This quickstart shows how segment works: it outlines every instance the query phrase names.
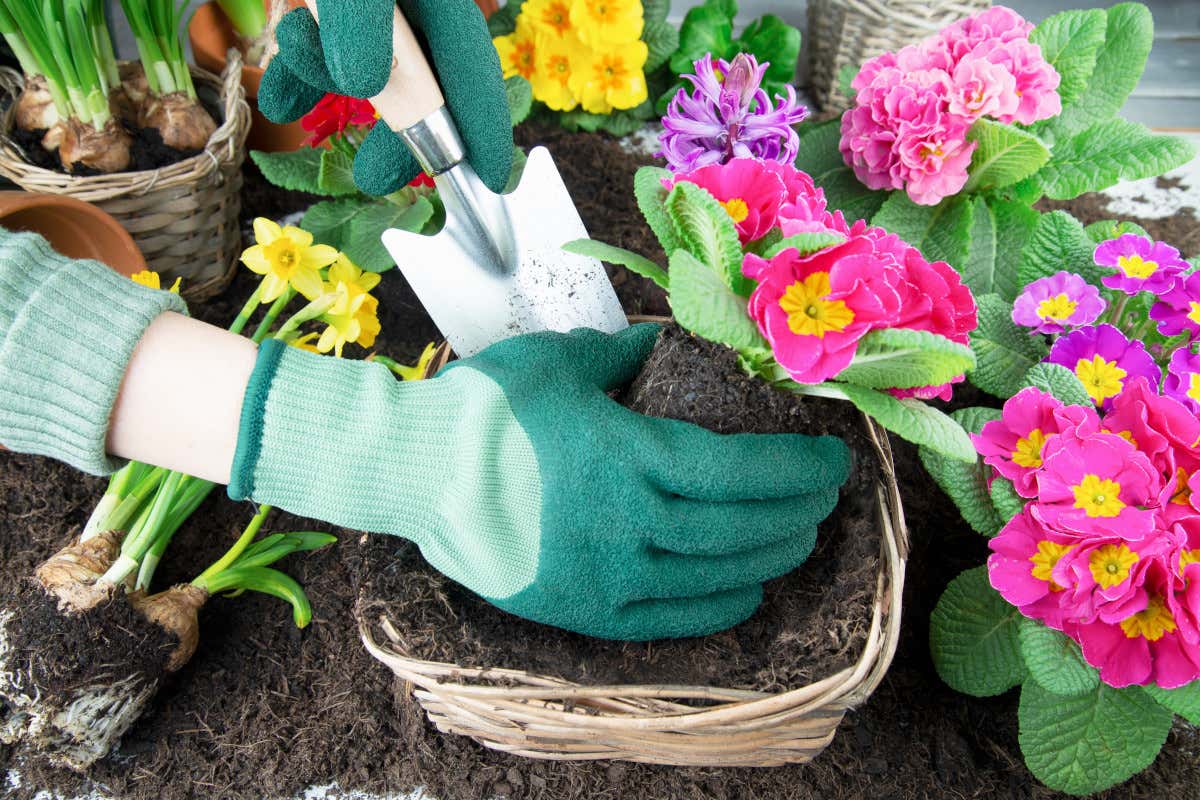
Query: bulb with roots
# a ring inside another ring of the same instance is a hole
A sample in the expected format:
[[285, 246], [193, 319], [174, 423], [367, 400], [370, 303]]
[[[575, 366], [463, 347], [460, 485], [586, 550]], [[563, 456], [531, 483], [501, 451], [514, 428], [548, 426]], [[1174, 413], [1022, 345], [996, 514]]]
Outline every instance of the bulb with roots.
[[217, 128], [214, 120], [198, 101], [180, 91], [164, 95], [148, 97], [141, 106], [138, 122], [141, 127], [158, 129], [165, 145], [178, 150], [199, 150], [205, 147]]
[[118, 66], [120, 83], [111, 90], [110, 97], [115, 112], [123, 120], [132, 125], [137, 125], [140, 107], [145, 103], [150, 91], [145, 72], [139, 61], [120, 62]]
[[28, 78], [22, 91], [16, 101], [15, 112], [15, 123], [18, 129], [25, 131], [50, 130], [61, 120], [44, 76], [33, 76]]
[[104, 173], [120, 172], [128, 168], [131, 162], [132, 138], [121, 122], [114, 116], [100, 129], [72, 118], [66, 122], [58, 147], [60, 158], [64, 168], [69, 171], [79, 165]]

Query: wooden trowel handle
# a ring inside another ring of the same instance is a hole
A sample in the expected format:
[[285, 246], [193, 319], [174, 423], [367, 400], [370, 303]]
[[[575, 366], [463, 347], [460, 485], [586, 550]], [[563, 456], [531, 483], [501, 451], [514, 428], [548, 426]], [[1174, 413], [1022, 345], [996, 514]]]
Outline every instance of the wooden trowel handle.
[[[410, 128], [446, 104], [433, 71], [411, 28], [397, 6], [393, 15], [393, 56], [390, 76], [383, 90], [370, 100], [382, 120], [395, 132]], [[305, 0], [308, 10], [317, 18], [316, 0]]]

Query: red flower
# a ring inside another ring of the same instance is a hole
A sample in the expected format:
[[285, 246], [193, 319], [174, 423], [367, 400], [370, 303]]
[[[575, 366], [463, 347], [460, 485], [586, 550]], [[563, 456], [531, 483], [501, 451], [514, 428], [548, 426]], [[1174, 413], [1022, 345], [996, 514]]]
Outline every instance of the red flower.
[[434, 188], [435, 184], [433, 178], [423, 171], [421, 171], [409, 182], [408, 186], [415, 187], [421, 187]]
[[301, 127], [312, 134], [306, 144], [311, 147], [318, 146], [331, 136], [344, 132], [347, 127], [354, 126], [372, 127], [378, 119], [375, 110], [369, 101], [330, 93], [325, 95], [312, 110], [300, 119]]

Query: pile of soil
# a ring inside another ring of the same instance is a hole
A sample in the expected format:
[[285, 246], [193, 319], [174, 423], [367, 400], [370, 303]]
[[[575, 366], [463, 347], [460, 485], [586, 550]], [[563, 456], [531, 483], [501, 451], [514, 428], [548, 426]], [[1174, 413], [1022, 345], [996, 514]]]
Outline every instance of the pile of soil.
[[[291, 557], [282, 566], [310, 592], [314, 622], [298, 631], [285, 604], [259, 595], [213, 599], [201, 614], [202, 642], [191, 663], [170, 680], [116, 752], [83, 776], [47, 768], [11, 749], [0, 748], [0, 768], [18, 770], [22, 780], [8, 791], [17, 800], [31, 799], [41, 787], [70, 796], [93, 788], [106, 795], [144, 800], [289, 798], [309, 786], [336, 783], [345, 790], [406, 793], [421, 785], [439, 800], [483, 800], [497, 797], [631, 800], [638, 798], [797, 800], [851, 798], [1050, 798], [1058, 795], [1038, 785], [1022, 764], [1017, 742], [1016, 693], [983, 700], [961, 696], [941, 684], [928, 658], [928, 615], [949, 579], [986, 558], [985, 541], [968, 528], [920, 466], [913, 447], [893, 441], [911, 539], [902, 639], [895, 663], [879, 689], [861, 709], [848, 715], [830, 748], [810, 765], [768, 769], [671, 768], [611, 762], [578, 763], [534, 761], [487, 750], [465, 738], [438, 734], [405, 687], [362, 649], [355, 627], [354, 606], [360, 591], [396, 597], [424, 616], [441, 604], [436, 628], [410, 622], [425, 637], [405, 643], [423, 652], [483, 653], [491, 663], [522, 661], [531, 651], [530, 628], [479, 603], [425, 565], [413, 546], [398, 539], [347, 531], [280, 513], [267, 522], [267, 530], [333, 530], [341, 540], [329, 549]], [[103, 490], [103, 482], [42, 459], [0, 452], [0, 594], [11, 597], [35, 567], [77, 532]], [[630, 195], [632, 172], [641, 161], [599, 135], [547, 136], [592, 236], [653, 255]], [[162, 585], [190, 578], [222, 553], [252, 515], [250, 506], [231, 503], [217, 492], [179, 533], [159, 577]], [[1102, 797], [1192, 799], [1200, 782], [1200, 733], [1177, 724], [1155, 765]], [[714, 649], [707, 667], [699, 654], [683, 666], [659, 654], [662, 644], [632, 646], [606, 663], [631, 675], [655, 665], [657, 673], [762, 677], [763, 654], [745, 652], [725, 666], [742, 632], [706, 638]], [[436, 332], [398, 272], [381, 284], [384, 335], [378, 350], [410, 362]], [[194, 309], [198, 316], [225, 324], [250, 286], [243, 275], [216, 304]], [[788, 670], [798, 658], [789, 642], [777, 642], [775, 667]], [[542, 631], [542, 649], [567, 648], [568, 636]], [[835, 538], [826, 527], [817, 551], [796, 576], [819, 565], [820, 548]], [[632, 308], [644, 295], [622, 291]], [[484, 627], [485, 612], [506, 623]]]

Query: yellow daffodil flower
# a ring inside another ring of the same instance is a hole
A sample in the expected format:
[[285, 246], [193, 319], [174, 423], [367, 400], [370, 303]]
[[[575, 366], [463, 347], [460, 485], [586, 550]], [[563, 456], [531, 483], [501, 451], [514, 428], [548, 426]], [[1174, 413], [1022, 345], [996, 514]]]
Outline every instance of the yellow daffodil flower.
[[366, 294], [373, 290], [380, 282], [381, 277], [378, 273], [365, 272], [356, 265], [343, 253], [339, 253], [328, 273], [328, 286], [327, 291], [337, 291], [339, 285], [345, 285], [352, 299], [361, 294]]
[[352, 297], [349, 287], [344, 283], [337, 286], [337, 299], [331, 308], [319, 318], [328, 325], [317, 342], [317, 350], [323, 354], [334, 350], [337, 357], [342, 357], [343, 349], [347, 343], [354, 343], [366, 348], [372, 346], [381, 329], [377, 315], [378, 307], [377, 299], [365, 293], [360, 293]]
[[315, 342], [319, 338], [320, 334], [316, 333], [308, 333], [290, 342], [290, 346], [308, 352], [319, 354], [320, 352]]
[[572, 111], [578, 104], [579, 100], [569, 86], [572, 73], [572, 60], [586, 48], [572, 32], [563, 37], [551, 32], [539, 31], [536, 40], [536, 67], [531, 81], [534, 98], [556, 111]]
[[[144, 270], [129, 276], [134, 283], [156, 290], [161, 290], [161, 278], [158, 272], [150, 270]], [[172, 293], [179, 294], [181, 288], [182, 278], [177, 278], [168, 291]]]
[[262, 284], [262, 303], [273, 302], [285, 292], [289, 285], [310, 301], [323, 294], [324, 285], [319, 271], [334, 262], [339, 252], [328, 245], [314, 245], [311, 233], [292, 226], [282, 227], [270, 220], [261, 217], [254, 220], [254, 231], [257, 244], [244, 251], [240, 259], [251, 271], [264, 276]]
[[404, 380], [409, 381], [421, 380], [425, 378], [429, 365], [435, 355], [436, 349], [435, 344], [431, 342], [424, 348], [415, 365], [411, 366], [397, 365], [393, 366], [392, 370]]
[[521, 9], [520, 15], [527, 18], [534, 25], [538, 28], [559, 37], [566, 35], [572, 29], [571, 14], [572, 0], [526, 0]]
[[569, 79], [570, 90], [578, 97], [584, 110], [593, 113], [606, 114], [615, 109], [630, 109], [647, 100], [648, 91], [643, 68], [648, 56], [648, 48], [642, 40], [629, 43], [610, 47], [604, 51], [583, 51], [572, 65], [573, 71]]
[[641, 0], [573, 0], [570, 13], [571, 24], [579, 33], [581, 39], [594, 48], [611, 50], [613, 45], [624, 45], [639, 40], [643, 32], [644, 23], [643, 6]]
[[516, 28], [513, 33], [493, 39], [493, 43], [500, 58], [504, 77], [508, 78], [514, 75], [520, 75], [528, 80], [532, 79], [536, 66], [535, 54], [536, 50], [535, 39], [536, 29], [527, 16], [522, 13], [517, 20]]

